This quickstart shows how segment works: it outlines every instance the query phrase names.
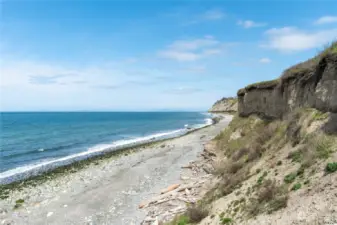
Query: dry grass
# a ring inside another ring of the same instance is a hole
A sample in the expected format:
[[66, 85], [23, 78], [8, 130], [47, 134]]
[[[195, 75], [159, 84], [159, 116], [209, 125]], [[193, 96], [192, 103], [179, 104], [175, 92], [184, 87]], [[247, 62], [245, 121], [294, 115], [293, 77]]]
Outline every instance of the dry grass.
[[250, 153], [250, 149], [245, 147], [244, 147], [233, 153], [232, 158], [233, 161], [237, 161], [241, 159], [244, 156], [248, 155]]
[[245, 87], [246, 92], [247, 91], [250, 91], [256, 89], [272, 89], [278, 85], [279, 81], [279, 79], [274, 79], [276, 80], [272, 80], [259, 82], [252, 84], [249, 85]]
[[189, 222], [193, 223], [197, 223], [201, 221], [203, 219], [208, 216], [209, 212], [207, 209], [201, 206], [193, 206], [189, 208], [188, 207], [186, 214], [186, 215], [189, 219]]
[[257, 198], [251, 199], [251, 203], [247, 205], [246, 210], [249, 216], [255, 216], [264, 212], [270, 213], [278, 210], [287, 206], [288, 196], [288, 194], [287, 187], [282, 185], [277, 185], [276, 181], [269, 180], [265, 180], [263, 184], [258, 191], [257, 196]]
[[307, 73], [314, 70], [318, 65], [321, 60], [329, 55], [336, 55], [337, 53], [337, 41], [333, 41], [330, 45], [326, 46], [323, 50], [314, 57], [304, 62], [303, 62], [291, 67], [284, 71], [281, 77], [281, 81], [283, 82], [290, 79], [300, 76], [304, 76]]

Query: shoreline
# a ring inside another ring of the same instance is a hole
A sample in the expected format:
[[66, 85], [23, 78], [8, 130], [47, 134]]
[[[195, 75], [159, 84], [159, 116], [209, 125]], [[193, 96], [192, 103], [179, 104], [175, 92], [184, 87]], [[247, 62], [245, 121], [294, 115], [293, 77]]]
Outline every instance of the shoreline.
[[30, 186], [34, 187], [35, 186], [44, 183], [45, 181], [53, 179], [70, 173], [74, 173], [91, 165], [99, 163], [99, 161], [111, 159], [116, 159], [124, 155], [128, 155], [142, 150], [143, 149], [152, 147], [166, 141], [171, 140], [182, 137], [202, 129], [215, 125], [218, 121], [213, 118], [223, 118], [225, 114], [218, 114], [212, 113], [212, 124], [206, 124], [201, 127], [188, 130], [182, 135], [165, 138], [151, 141], [151, 139], [144, 143], [141, 142], [123, 146], [114, 150], [107, 149], [97, 154], [78, 160], [70, 161], [66, 164], [50, 168], [46, 170], [42, 171], [35, 175], [29, 176], [25, 178], [15, 180], [11, 182], [5, 183], [7, 182], [0, 183], [0, 199], [6, 199], [7, 197], [8, 190], [22, 189], [23, 187]]
[[[78, 170], [98, 161], [108, 158], [117, 157], [123, 154], [129, 154], [133, 152], [138, 151], [143, 148], [149, 147], [153, 144], [157, 144], [167, 140], [178, 138], [189, 134], [196, 131], [213, 125], [217, 122], [213, 119], [221, 115], [212, 114], [212, 117], [208, 119], [212, 120], [212, 123], [206, 123], [200, 127], [190, 129], [180, 129], [166, 133], [169, 133], [167, 137], [163, 136], [164, 137], [152, 138], [148, 138], [157, 134], [141, 137], [145, 139], [138, 142], [124, 144], [119, 146], [109, 147], [98, 152], [90, 152], [82, 156], [71, 158], [72, 155], [58, 159], [57, 160], [61, 163], [57, 164], [53, 164], [53, 161], [49, 162], [47, 161], [45, 165], [41, 164], [37, 164], [34, 168], [34, 165], [29, 169], [20, 173], [17, 173], [6, 177], [0, 178], [0, 199], [3, 199], [2, 191], [8, 189], [7, 185], [17, 187], [21, 182], [31, 184], [34, 180], [39, 181], [43, 180], [51, 176], [59, 175], [66, 172], [73, 172]], [[47, 168], [40, 170], [37, 169], [42, 168], [45, 166]], [[83, 154], [87, 152], [81, 152], [76, 154]], [[174, 134], [181, 132], [183, 134]], [[69, 157], [69, 160], [63, 159]], [[8, 172], [7, 170], [2, 173]]]
[[[222, 120], [217, 124], [191, 131], [183, 136], [122, 150], [117, 154], [102, 155], [88, 160], [52, 171], [39, 177], [14, 184], [6, 185], [6, 189], [2, 186], [0, 192], [7, 194], [7, 199], [0, 199], [0, 207], [6, 211], [4, 219], [12, 220], [18, 224], [44, 224], [48, 221], [52, 224], [58, 224], [72, 220], [77, 225], [81, 221], [116, 221], [111, 224], [131, 224], [122, 222], [122, 218], [129, 221], [134, 220], [139, 224], [144, 218], [146, 212], [138, 209], [140, 203], [169, 184], [176, 182], [180, 179], [181, 167], [197, 159], [197, 155], [203, 151], [203, 144], [212, 139], [227, 125], [231, 118], [230, 116]], [[66, 218], [51, 216], [51, 212], [58, 215], [67, 214]], [[16, 210], [16, 200], [25, 200]], [[104, 219], [97, 215], [104, 213]], [[64, 219], [68, 221], [59, 222]], [[91, 218], [86, 218], [88, 214]], [[128, 215], [133, 215], [130, 219]]]

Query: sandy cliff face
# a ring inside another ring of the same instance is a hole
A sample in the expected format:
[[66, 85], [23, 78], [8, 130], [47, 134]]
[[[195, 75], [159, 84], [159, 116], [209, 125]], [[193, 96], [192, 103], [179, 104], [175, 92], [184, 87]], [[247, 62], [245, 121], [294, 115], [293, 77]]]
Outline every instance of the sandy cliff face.
[[236, 98], [223, 98], [219, 100], [209, 109], [209, 112], [237, 112], [238, 104], [237, 104], [238, 102]]
[[337, 113], [337, 53], [335, 52], [316, 57], [306, 62], [297, 65], [286, 70], [280, 78], [276, 80], [250, 85], [238, 91], [238, 111], [240, 116], [248, 116], [252, 114], [256, 114], [268, 118], [281, 118], [290, 112], [301, 107], [306, 107], [315, 108], [321, 111], [326, 112]]

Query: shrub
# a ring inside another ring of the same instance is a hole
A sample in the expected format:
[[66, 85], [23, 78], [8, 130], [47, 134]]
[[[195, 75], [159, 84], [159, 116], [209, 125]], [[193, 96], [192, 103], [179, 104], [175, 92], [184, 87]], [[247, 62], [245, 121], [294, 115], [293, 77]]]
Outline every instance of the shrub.
[[295, 180], [296, 176], [296, 174], [295, 173], [291, 173], [287, 175], [286, 175], [284, 179], [284, 182], [287, 183], [291, 183]]
[[186, 214], [189, 219], [189, 222], [195, 223], [199, 222], [203, 219], [208, 216], [208, 210], [201, 206], [194, 206], [192, 207], [187, 209], [187, 210]]
[[23, 204], [24, 202], [24, 200], [22, 199], [18, 199], [17, 201], [16, 199], [16, 204]]
[[234, 174], [238, 172], [243, 166], [244, 163], [241, 161], [237, 162], [231, 162], [228, 164], [228, 168], [227, 169], [228, 173]]
[[301, 188], [301, 184], [300, 183], [296, 183], [291, 189], [291, 190], [295, 191]]
[[233, 222], [234, 221], [230, 218], [226, 217], [224, 218], [220, 218], [221, 223], [224, 224], [232, 224]]
[[247, 171], [250, 169], [248, 168], [241, 170], [236, 174], [234, 175], [229, 175], [227, 174], [223, 175], [223, 179], [222, 180], [217, 187], [219, 191], [221, 196], [223, 196], [227, 195], [231, 193], [237, 188], [241, 185], [242, 181], [246, 179], [247, 177]]
[[258, 134], [258, 135], [255, 140], [255, 142], [261, 146], [263, 145], [273, 137], [278, 127], [274, 124], [267, 124], [269, 125], [265, 125], [262, 129]]
[[270, 213], [279, 209], [287, 206], [288, 197], [287, 192], [285, 186], [278, 186], [275, 181], [270, 180], [266, 180], [258, 191], [256, 199], [251, 199], [250, 205], [249, 203], [246, 208], [248, 215], [255, 216], [261, 213], [266, 211], [266, 212]]
[[277, 167], [278, 166], [282, 165], [282, 161], [278, 161], [277, 163]]
[[334, 144], [334, 140], [333, 139], [329, 137], [324, 135], [320, 135], [319, 138], [315, 138], [314, 143], [315, 143], [314, 145], [319, 158], [326, 159], [328, 158], [333, 151]]
[[268, 173], [266, 171], [263, 173], [264, 174], [260, 176], [257, 181], [258, 184], [261, 185], [264, 179], [267, 175]]
[[272, 200], [275, 195], [277, 191], [276, 183], [274, 181], [270, 180], [266, 180], [260, 190], [258, 194], [258, 199], [260, 202], [264, 201], [268, 201]]
[[337, 162], [332, 162], [334, 163], [328, 163], [325, 170], [327, 173], [332, 173], [337, 171]]
[[185, 215], [179, 215], [181, 216], [177, 216], [169, 223], [166, 225], [186, 225], [190, 222], [189, 218]]
[[303, 176], [305, 171], [305, 170], [304, 166], [300, 165], [302, 166], [296, 171], [296, 176]]
[[24, 200], [22, 199], [18, 199], [18, 201], [17, 199], [15, 203], [17, 204], [14, 205], [14, 209], [17, 209], [21, 207], [24, 202]]
[[315, 111], [313, 114], [312, 119], [315, 120], [322, 120], [327, 119], [329, 115], [327, 114], [329, 113], [324, 113], [320, 111], [316, 110]]
[[234, 153], [232, 156], [232, 160], [234, 161], [237, 161], [243, 157], [245, 155], [249, 155], [247, 154], [251, 151], [247, 148], [242, 148], [237, 151], [235, 152]]
[[269, 213], [271, 213], [280, 209], [283, 208], [287, 207], [288, 197], [288, 195], [281, 195], [283, 196], [278, 196], [269, 203], [269, 207], [267, 211]]
[[303, 154], [302, 150], [296, 150], [298, 151], [294, 151], [289, 153], [287, 158], [292, 160], [292, 162], [301, 162], [303, 158]]

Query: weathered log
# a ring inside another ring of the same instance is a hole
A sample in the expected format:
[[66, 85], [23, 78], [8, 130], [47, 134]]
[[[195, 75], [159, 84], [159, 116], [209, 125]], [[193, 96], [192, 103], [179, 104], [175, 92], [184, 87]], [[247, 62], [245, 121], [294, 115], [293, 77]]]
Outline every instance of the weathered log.
[[192, 169], [192, 165], [186, 165], [188, 166], [183, 166], [180, 168], [187, 169]]
[[171, 185], [165, 189], [162, 190], [161, 193], [162, 194], [166, 193], [178, 188], [180, 185], [181, 184], [175, 184]]

